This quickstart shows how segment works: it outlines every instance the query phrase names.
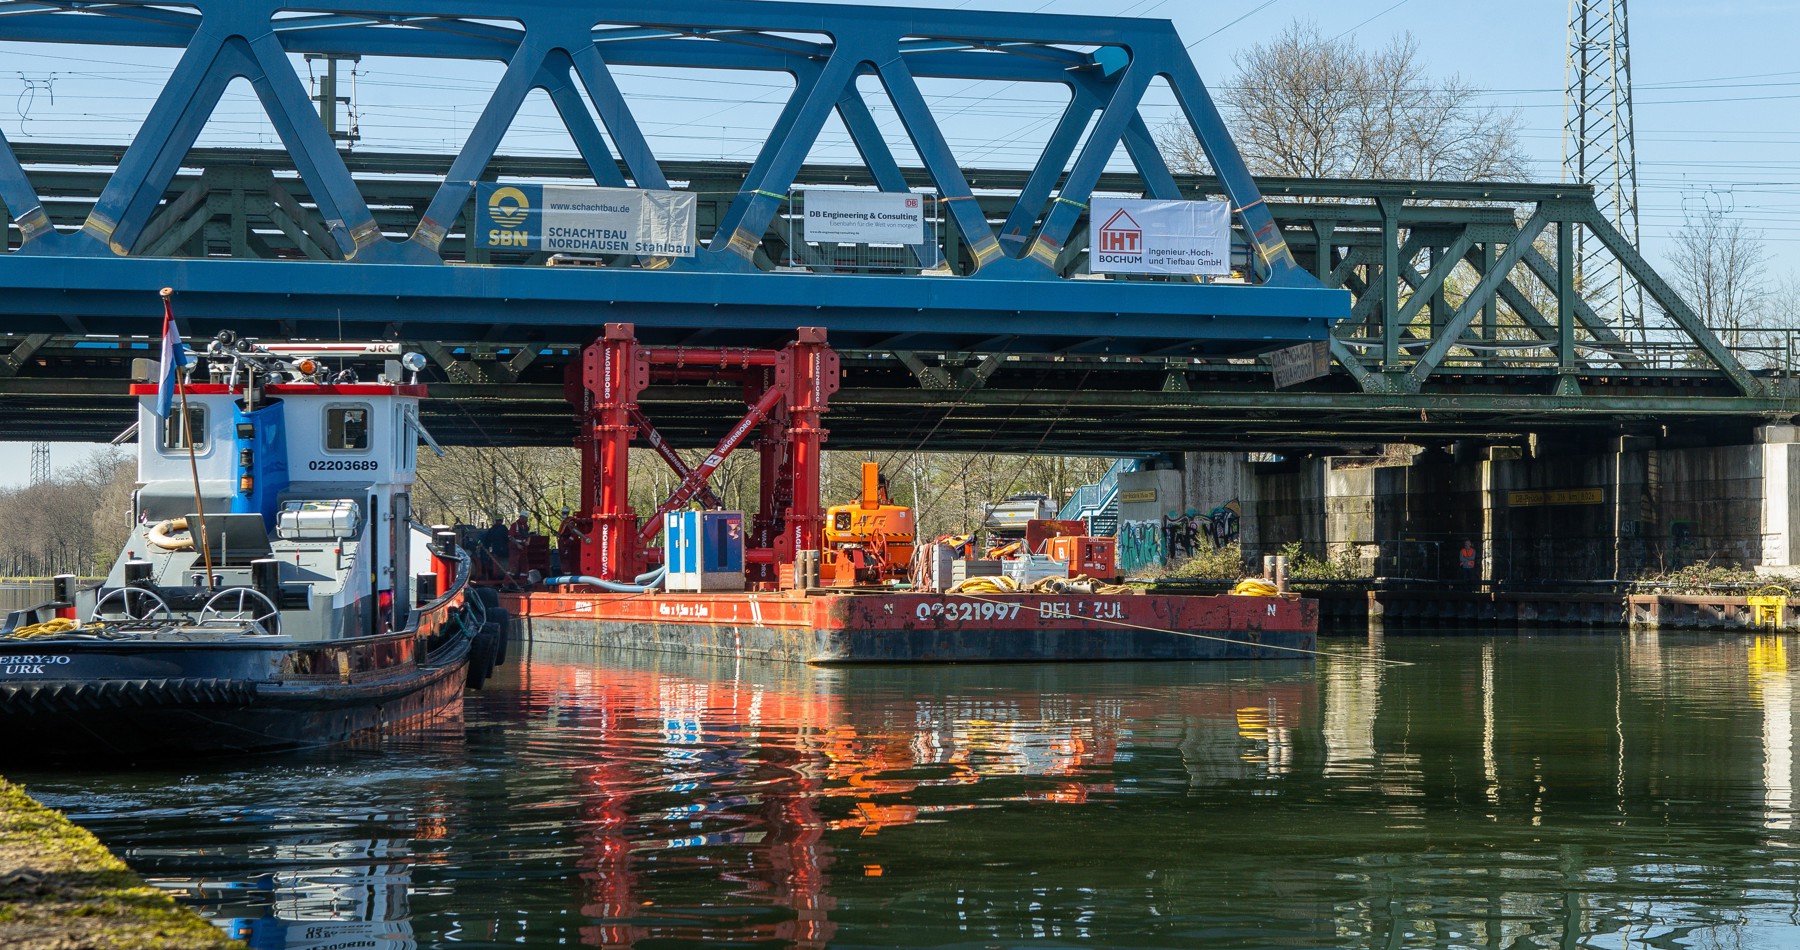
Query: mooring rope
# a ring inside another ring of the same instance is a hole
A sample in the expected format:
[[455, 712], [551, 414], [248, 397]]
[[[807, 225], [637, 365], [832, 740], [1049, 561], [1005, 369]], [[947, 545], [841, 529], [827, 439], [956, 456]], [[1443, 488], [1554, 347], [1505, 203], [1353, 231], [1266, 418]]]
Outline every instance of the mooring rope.
[[[1264, 643], [1255, 643], [1244, 640], [1150, 626], [1123, 621], [1097, 617], [1084, 617], [1080, 619], [1150, 632], [1160, 633], [1264, 649], [1277, 650], [1348, 661], [1368, 662], [1388, 666], [1412, 666], [1411, 662], [1378, 657], [1370, 657], [1353, 654]], [[999, 604], [1012, 604], [1014, 601], [969, 594], [948, 595]], [[1041, 616], [1045, 616], [1041, 605], [1032, 608]]]

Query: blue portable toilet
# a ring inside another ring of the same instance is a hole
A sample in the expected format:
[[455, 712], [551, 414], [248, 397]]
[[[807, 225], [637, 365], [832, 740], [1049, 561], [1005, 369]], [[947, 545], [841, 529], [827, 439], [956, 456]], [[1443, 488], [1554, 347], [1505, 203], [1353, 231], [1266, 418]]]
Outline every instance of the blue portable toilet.
[[703, 592], [743, 591], [745, 586], [743, 513], [734, 511], [678, 511], [665, 514], [665, 556], [668, 569], [665, 589], [672, 591]]

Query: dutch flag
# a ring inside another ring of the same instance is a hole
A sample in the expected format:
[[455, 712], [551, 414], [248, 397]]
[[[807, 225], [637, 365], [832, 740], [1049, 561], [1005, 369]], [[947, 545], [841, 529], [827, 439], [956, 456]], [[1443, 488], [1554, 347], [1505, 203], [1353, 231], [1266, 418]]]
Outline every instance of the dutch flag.
[[181, 340], [180, 330], [172, 312], [171, 293], [167, 289], [163, 293], [165, 312], [161, 343], [160, 364], [161, 377], [159, 381], [155, 412], [160, 417], [168, 417], [178, 384], [180, 370], [190, 362], [186, 346]]

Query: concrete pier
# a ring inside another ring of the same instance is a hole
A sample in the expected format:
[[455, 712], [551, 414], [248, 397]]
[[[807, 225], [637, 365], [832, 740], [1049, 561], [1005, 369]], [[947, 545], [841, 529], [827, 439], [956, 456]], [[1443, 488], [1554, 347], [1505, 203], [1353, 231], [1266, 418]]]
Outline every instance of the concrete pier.
[[[1121, 477], [1120, 532], [1160, 532], [1179, 556], [1184, 537], [1206, 547], [1238, 540], [1251, 564], [1297, 540], [1309, 556], [1351, 560], [1370, 574], [1446, 582], [1550, 582], [1627, 579], [1701, 562], [1800, 576], [1800, 426], [1763, 426], [1749, 445], [1690, 445], [1638, 436], [1533, 441], [1526, 446], [1432, 448], [1406, 459], [1314, 457], [1260, 462], [1244, 453], [1187, 453], [1170, 465]], [[1473, 569], [1464, 568], [1460, 555], [1466, 542], [1477, 552]]]
[[226, 937], [220, 930], [141, 879], [88, 832], [30, 798], [23, 789], [0, 778], [0, 945], [15, 950], [57, 950], [117, 948], [121, 950], [223, 950], [245, 946]]

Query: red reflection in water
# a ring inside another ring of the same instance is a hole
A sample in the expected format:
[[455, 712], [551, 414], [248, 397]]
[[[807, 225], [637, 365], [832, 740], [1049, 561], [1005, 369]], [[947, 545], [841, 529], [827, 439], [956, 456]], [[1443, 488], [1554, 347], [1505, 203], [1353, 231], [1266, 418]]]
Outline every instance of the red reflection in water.
[[[886, 690], [864, 693], [827, 674], [801, 669], [756, 681], [707, 677], [705, 664], [684, 667], [699, 675], [533, 659], [522, 670], [523, 709], [552, 728], [580, 730], [579, 758], [568, 765], [580, 785], [582, 914], [597, 923], [580, 928], [583, 944], [625, 948], [647, 939], [702, 939], [728, 932], [734, 940], [771, 940], [803, 947], [823, 947], [834, 937], [830, 831], [869, 835], [978, 804], [917, 804], [906, 799], [923, 788], [970, 785], [1003, 776], [1028, 778], [1036, 785], [1013, 798], [1074, 806], [1117, 791], [1107, 780], [1128, 725], [1178, 713], [1194, 720], [1235, 724], [1246, 763], [1276, 763], [1276, 746], [1314, 702], [1311, 681], [1169, 686], [1104, 694], [985, 689], [963, 695]], [[696, 904], [690, 892], [675, 896], [651, 872], [690, 871], [698, 865], [726, 884], [730, 907], [780, 907], [784, 914], [719, 914], [717, 903]], [[851, 876], [880, 876], [881, 866], [854, 864]], [[682, 806], [666, 808], [671, 797], [687, 796]]]

